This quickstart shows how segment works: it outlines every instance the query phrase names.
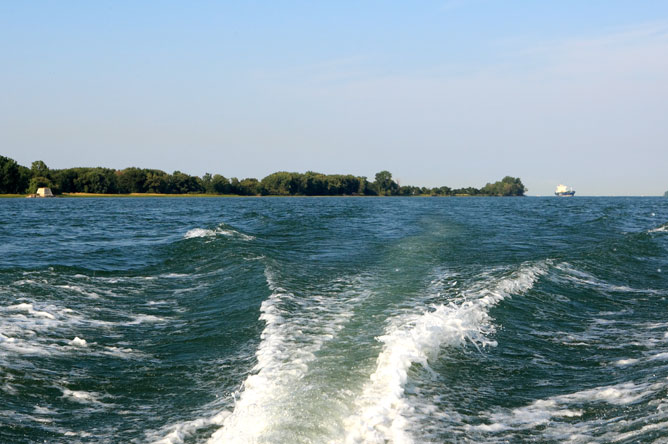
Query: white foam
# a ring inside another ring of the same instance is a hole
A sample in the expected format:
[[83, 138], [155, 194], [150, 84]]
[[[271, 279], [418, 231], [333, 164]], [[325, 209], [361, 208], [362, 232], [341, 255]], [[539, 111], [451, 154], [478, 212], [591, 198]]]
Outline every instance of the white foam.
[[185, 239], [205, 237], [211, 237], [216, 235], [216, 231], [214, 230], [198, 228], [188, 230], [184, 236]]
[[94, 392], [78, 391], [72, 390], [65, 388], [61, 388], [63, 394], [63, 398], [65, 398], [78, 403], [87, 404], [92, 404], [96, 405], [105, 406], [109, 405], [99, 400], [104, 396], [102, 394]]
[[636, 359], [631, 358], [627, 359], [622, 359], [615, 362], [614, 364], [618, 366], [625, 366], [634, 364], [638, 362], [640, 360]]
[[661, 226], [653, 229], [648, 230], [649, 233], [664, 232], [668, 232], [668, 224], [665, 224]]
[[649, 358], [649, 360], [654, 361], [658, 361], [656, 360], [663, 361], [668, 360], [668, 352], [662, 352], [664, 353], [660, 353], [652, 355]]
[[230, 413], [229, 411], [221, 411], [221, 412], [210, 417], [204, 418], [200, 418], [195, 420], [182, 422], [170, 426], [165, 430], [160, 432], [161, 437], [153, 437], [149, 436], [149, 439], [152, 444], [180, 444], [184, 443], [186, 439], [190, 437], [200, 429], [211, 426], [221, 426]]
[[38, 414], [49, 415], [56, 413], [55, 411], [48, 408], [49, 407], [44, 407], [37, 405], [34, 408], [34, 413]]
[[577, 269], [565, 262], [556, 265], [556, 268], [566, 273], [558, 277], [553, 275], [552, 277], [555, 281], [566, 280], [576, 284], [598, 289], [604, 291], [628, 293], [653, 294], [664, 294], [667, 292], [654, 289], [645, 289], [633, 288], [628, 286], [611, 284], [598, 278], [593, 275]]
[[190, 230], [185, 233], [184, 238], [187, 239], [195, 238], [214, 237], [218, 235], [235, 238], [246, 241], [250, 241], [255, 239], [255, 237], [229, 228], [224, 228], [220, 226], [213, 229], [195, 228]]
[[0, 390], [1, 389], [6, 393], [13, 396], [18, 394], [18, 390], [13, 386], [8, 383], [7, 383], [2, 386], [0, 386]]
[[130, 325], [134, 325], [147, 323], [152, 324], [156, 324], [163, 323], [167, 322], [167, 319], [162, 317], [157, 316], [148, 314], [139, 314], [141, 315], [136, 315], [131, 318], [134, 319], [127, 324]]
[[357, 412], [345, 421], [347, 434], [345, 439], [346, 443], [410, 443], [414, 441], [407, 431], [409, 406], [404, 397], [404, 390], [410, 367], [417, 363], [430, 371], [428, 361], [434, 358], [444, 346], [461, 346], [468, 340], [477, 346], [496, 345], [486, 335], [495, 331], [487, 310], [510, 295], [526, 292], [545, 271], [545, 265], [524, 267], [509, 277], [491, 283], [485, 280], [479, 288], [471, 289], [459, 303], [441, 304], [424, 313], [405, 316], [390, 327], [386, 335], [378, 338], [385, 345], [377, 360], [376, 368], [357, 403]]
[[[549, 424], [553, 432], [560, 431], [561, 437], [571, 435], [572, 431], [568, 430], [568, 423], [559, 428], [557, 421], [561, 418], [581, 417], [582, 413], [582, 407], [595, 403], [605, 403], [618, 406], [623, 406], [635, 403], [643, 399], [656, 394], [667, 387], [665, 383], [646, 384], [636, 384], [629, 382], [622, 384], [598, 387], [573, 393], [537, 400], [526, 406], [508, 410], [501, 410], [487, 415], [491, 423], [465, 427], [469, 429], [490, 433], [512, 430], [526, 430]], [[583, 432], [588, 431], [596, 424], [584, 424], [580, 425]]]
[[71, 290], [88, 297], [92, 299], [97, 299], [101, 296], [97, 294], [97, 293], [89, 291], [78, 285], [57, 285], [54, 287], [61, 288], [67, 290]]
[[128, 347], [124, 347], [106, 346], [101, 354], [105, 355], [112, 356], [124, 359], [147, 359], [151, 357], [146, 354], [133, 349]]
[[83, 348], [88, 346], [87, 341], [78, 337], [76, 337], [70, 341], [69, 344], [75, 347], [81, 347]]
[[237, 231], [218, 228], [217, 233], [230, 237], [237, 237], [243, 240], [249, 241], [255, 239], [255, 237], [250, 235], [245, 234]]
[[288, 413], [290, 407], [295, 405], [295, 394], [303, 391], [302, 382], [318, 350], [335, 336], [352, 315], [352, 307], [367, 294], [363, 292], [350, 293], [344, 292], [338, 293], [333, 297], [311, 295], [307, 298], [297, 296], [279, 286], [273, 273], [267, 268], [265, 275], [272, 294], [261, 305], [260, 319], [266, 323], [261, 336], [261, 341], [256, 352], [257, 363], [249, 377], [244, 381], [242, 389], [237, 396], [233, 412], [225, 417], [221, 428], [210, 437], [209, 444], [225, 444], [259, 442], [289, 442], [288, 437], [280, 435], [281, 431], [276, 426], [299, 418]]
[[49, 312], [36, 310], [34, 309], [33, 304], [27, 303], [19, 303], [21, 304], [12, 305], [7, 307], [8, 310], [12, 311], [25, 312], [35, 317], [39, 317], [49, 319], [55, 319], [55, 316]]

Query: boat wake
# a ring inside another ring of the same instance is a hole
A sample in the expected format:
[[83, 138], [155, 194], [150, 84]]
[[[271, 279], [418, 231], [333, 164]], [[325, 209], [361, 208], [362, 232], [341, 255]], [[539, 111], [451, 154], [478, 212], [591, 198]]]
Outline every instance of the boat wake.
[[413, 439], [407, 430], [411, 408], [404, 396], [405, 386], [409, 377], [409, 369], [415, 364], [431, 372], [429, 361], [435, 358], [444, 346], [457, 347], [469, 342], [478, 347], [493, 346], [497, 343], [487, 336], [495, 331], [488, 310], [509, 296], [521, 294], [529, 290], [537, 279], [547, 270], [545, 264], [526, 266], [507, 277], [491, 283], [486, 280], [465, 292], [458, 300], [435, 306], [421, 314], [407, 315], [395, 321], [384, 336], [378, 338], [384, 345], [375, 369], [357, 402], [357, 411], [346, 420], [346, 443], [412, 443]]
[[[157, 443], [182, 443], [182, 437], [204, 427], [215, 425], [220, 427], [208, 440], [209, 444], [262, 442], [409, 443], [413, 441], [408, 425], [411, 420], [411, 408], [404, 394], [411, 367], [416, 366], [430, 372], [429, 362], [436, 357], [444, 346], [455, 347], [470, 343], [479, 348], [497, 344], [488, 336], [495, 331], [488, 310], [508, 297], [525, 293], [546, 270], [546, 263], [534, 265], [527, 264], [514, 272], [507, 271], [487, 276], [460, 293], [449, 302], [435, 305], [419, 313], [407, 313], [390, 318], [385, 334], [376, 340], [383, 344], [371, 374], [356, 394], [349, 392], [355, 385], [344, 387], [328, 387], [324, 384], [314, 396], [313, 383], [321, 383], [311, 373], [327, 358], [318, 354], [327, 343], [336, 341], [337, 335], [354, 316], [355, 308], [371, 295], [369, 284], [358, 277], [334, 282], [335, 295], [300, 297], [278, 285], [276, 274], [268, 267], [264, 275], [273, 294], [262, 303], [260, 319], [266, 324], [256, 354], [257, 364], [236, 395], [233, 411], [223, 411], [205, 418], [172, 426], [167, 435]], [[303, 415], [313, 414], [302, 410], [313, 404], [312, 396], [328, 399], [339, 407], [327, 406], [331, 413], [337, 411], [337, 418], [325, 418], [326, 425], [317, 430], [303, 423]], [[340, 408], [343, 403], [335, 391], [347, 392], [351, 401], [346, 408]], [[339, 371], [339, 379], [346, 379]]]
[[358, 290], [360, 278], [340, 279], [333, 282], [330, 289], [335, 295], [311, 295], [307, 298], [298, 296], [278, 285], [275, 274], [267, 267], [265, 274], [268, 285], [272, 292], [271, 296], [262, 303], [260, 319], [266, 323], [261, 336], [261, 342], [256, 353], [257, 364], [239, 392], [232, 413], [225, 417], [221, 428], [213, 434], [208, 442], [212, 444], [262, 442], [290, 442], [293, 432], [289, 423], [299, 421], [298, 412], [291, 412], [298, 404], [300, 395], [307, 391], [301, 384], [318, 352], [326, 342], [330, 341], [352, 316], [352, 308], [369, 294]]

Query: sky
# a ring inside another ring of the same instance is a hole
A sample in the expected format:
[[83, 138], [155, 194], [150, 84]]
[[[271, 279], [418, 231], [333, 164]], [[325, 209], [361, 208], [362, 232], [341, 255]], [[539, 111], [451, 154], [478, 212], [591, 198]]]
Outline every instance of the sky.
[[557, 184], [571, 185], [579, 195], [662, 195], [668, 188], [668, 2], [597, 0], [522, 1], [462, 0], [422, 1], [193, 1], [0, 1], [0, 153], [26, 166], [41, 159], [51, 168], [98, 166], [121, 169], [132, 166], [201, 175], [207, 172], [232, 177], [263, 177], [275, 171], [313, 171], [374, 177], [377, 171], [389, 170], [401, 185], [479, 187], [509, 175], [521, 178], [531, 195], [552, 195]]

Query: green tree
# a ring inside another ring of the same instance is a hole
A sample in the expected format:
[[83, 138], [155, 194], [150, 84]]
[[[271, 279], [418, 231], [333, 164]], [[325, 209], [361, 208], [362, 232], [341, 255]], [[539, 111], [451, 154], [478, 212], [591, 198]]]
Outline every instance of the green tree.
[[304, 174], [299, 177], [300, 182], [299, 187], [302, 193], [306, 195], [313, 196], [321, 196], [326, 194], [327, 190], [327, 183], [326, 176], [320, 173], [315, 172], [311, 171], [308, 171]]
[[415, 186], [401, 186], [398, 191], [399, 196], [415, 196], [420, 194], [421, 192], [420, 188]]
[[35, 176], [30, 179], [28, 190], [28, 193], [33, 194], [37, 192], [38, 188], [45, 187], [53, 188], [53, 185], [49, 179], [45, 177], [39, 176]]
[[212, 185], [212, 175], [208, 172], [203, 175], [201, 179], [201, 183], [206, 193], [210, 194], [214, 194], [214, 191]]
[[76, 192], [76, 186], [75, 182], [78, 176], [77, 170], [70, 168], [71, 169], [55, 170], [51, 170], [52, 182], [56, 190], [60, 193], [65, 193]]
[[167, 193], [176, 194], [198, 193], [204, 191], [201, 181], [198, 177], [188, 175], [179, 171], [175, 171], [172, 175], [167, 178]]
[[17, 193], [21, 193], [25, 192], [27, 187], [28, 187], [27, 178], [22, 172], [21, 168], [26, 169], [18, 165], [16, 161], [8, 157], [0, 156], [0, 194]]
[[230, 181], [222, 175], [217, 174], [212, 177], [211, 182], [211, 186], [213, 193], [220, 194], [230, 194], [231, 190]]
[[146, 185], [147, 175], [147, 171], [134, 167], [123, 169], [117, 177], [118, 188], [121, 193], [145, 193], [147, 189]]
[[166, 193], [168, 186], [167, 182], [168, 176], [165, 172], [158, 170], [149, 170], [146, 174], [145, 188], [147, 193]]
[[481, 194], [492, 196], [523, 196], [527, 190], [519, 178], [515, 178], [510, 176], [503, 177], [503, 179], [492, 184], [488, 183], [480, 191]]
[[392, 195], [397, 193], [399, 188], [398, 184], [392, 180], [392, 174], [388, 171], [384, 170], [379, 172], [375, 175], [375, 180], [374, 185], [378, 192], [378, 194], [385, 195]]
[[74, 181], [77, 192], [104, 194], [116, 193], [118, 190], [117, 181], [115, 173], [115, 170], [104, 168], [81, 168], [77, 177]]
[[50, 171], [46, 164], [43, 161], [39, 160], [38, 161], [34, 161], [31, 166], [31, 170], [33, 178], [34, 177], [39, 176], [49, 178], [50, 176]]
[[253, 196], [261, 194], [262, 190], [261, 183], [257, 179], [253, 178], [245, 178], [239, 182], [238, 188], [239, 192], [238, 194], [248, 196]]
[[299, 173], [296, 173], [281, 171], [269, 175], [262, 179], [261, 183], [262, 189], [265, 194], [274, 195], [292, 195], [303, 194], [302, 185], [302, 181]]

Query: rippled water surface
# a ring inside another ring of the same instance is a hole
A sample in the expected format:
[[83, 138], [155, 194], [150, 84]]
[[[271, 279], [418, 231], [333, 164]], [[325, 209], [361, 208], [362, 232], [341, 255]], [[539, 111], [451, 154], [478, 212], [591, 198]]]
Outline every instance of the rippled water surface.
[[654, 198], [422, 198], [100, 199], [0, 200], [0, 443], [328, 443], [667, 442], [668, 434], [668, 199]]

